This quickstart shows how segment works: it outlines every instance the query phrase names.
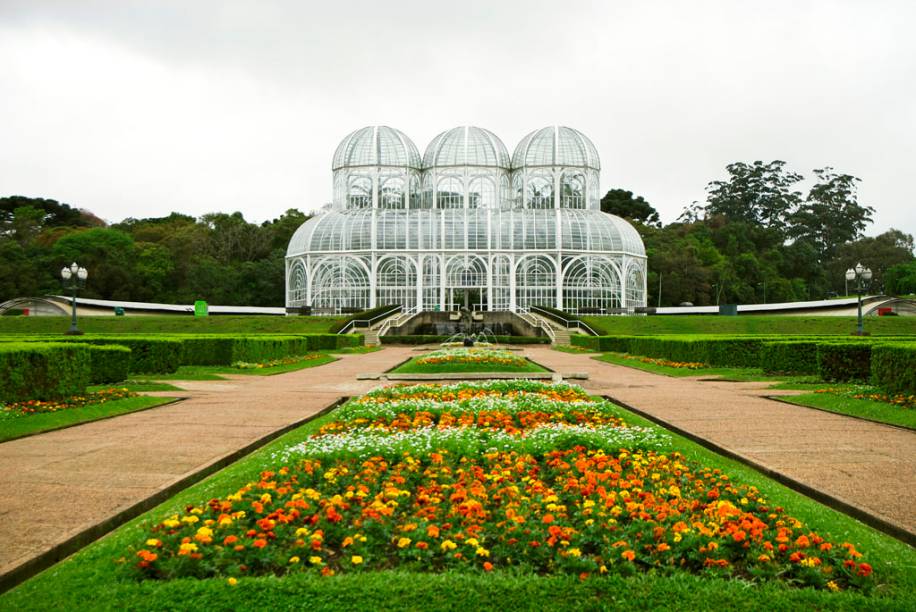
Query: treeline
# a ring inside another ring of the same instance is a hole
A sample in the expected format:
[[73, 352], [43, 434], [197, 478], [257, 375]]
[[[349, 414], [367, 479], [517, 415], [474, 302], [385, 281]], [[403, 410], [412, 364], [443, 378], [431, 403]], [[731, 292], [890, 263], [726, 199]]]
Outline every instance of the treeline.
[[[864, 235], [875, 211], [859, 202], [856, 187], [860, 179], [825, 168], [813, 171], [813, 185], [805, 195], [796, 188], [805, 178], [779, 161], [765, 162], [729, 164], [727, 180], [708, 183], [706, 202], [688, 205], [677, 221], [664, 226], [652, 204], [624, 189], [611, 189], [601, 201], [602, 210], [630, 219], [642, 235], [649, 259], [648, 304], [657, 305], [776, 302], [826, 298], [846, 294], [844, 271], [860, 262], [874, 271], [871, 291], [898, 295], [916, 293], [916, 264], [913, 237], [895, 229], [870, 238]], [[60, 293], [58, 273], [63, 265], [76, 260], [91, 271], [83, 297], [187, 304], [201, 298], [213, 304], [283, 306], [284, 256], [290, 237], [309, 216], [295, 209], [261, 225], [247, 222], [241, 214], [211, 213], [198, 218], [176, 213], [161, 218], [129, 219], [109, 226], [93, 214], [53, 200], [15, 196], [0, 198], [0, 302], [13, 297]]]
[[259, 225], [247, 222], [241, 214], [211, 213], [198, 218], [176, 213], [161, 218], [129, 219], [109, 226], [90, 213], [52, 200], [14, 196], [0, 199], [0, 302], [13, 297], [57, 294], [61, 292], [59, 269], [74, 260], [90, 270], [89, 279], [81, 295], [93, 298], [172, 303], [190, 303], [199, 298], [215, 304], [283, 306], [285, 250], [291, 236], [309, 216], [292, 209], [276, 219]]
[[727, 180], [708, 183], [706, 202], [695, 202], [686, 207], [676, 222], [662, 226], [654, 206], [625, 189], [610, 190], [601, 202], [602, 210], [630, 219], [638, 229], [648, 250], [648, 305], [658, 305], [779, 302], [820, 299], [846, 295], [845, 271], [860, 262], [874, 271], [870, 291], [899, 295], [916, 293], [916, 266], [913, 236], [894, 229], [870, 238], [863, 235], [875, 210], [858, 202], [856, 177], [826, 168], [813, 171], [813, 185], [805, 195], [796, 188], [805, 177], [786, 168], [785, 161], [761, 162], [729, 164]]

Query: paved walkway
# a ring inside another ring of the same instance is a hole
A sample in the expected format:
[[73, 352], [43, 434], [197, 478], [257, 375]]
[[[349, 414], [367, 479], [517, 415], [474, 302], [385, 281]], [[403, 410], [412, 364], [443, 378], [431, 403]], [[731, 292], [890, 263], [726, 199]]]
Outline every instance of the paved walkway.
[[227, 381], [179, 383], [187, 392], [170, 392], [162, 395], [189, 397], [179, 403], [0, 444], [0, 574], [0, 578], [30, 560], [49, 551], [87, 529], [104, 522], [183, 479], [222, 460], [242, 448], [317, 413], [341, 397], [360, 394], [380, 384], [376, 381], [357, 381], [357, 374], [390, 368], [411, 356], [409, 348], [392, 347], [375, 353], [342, 356], [338, 362], [277, 376], [239, 376]]
[[702, 382], [696, 378], [674, 378], [594, 360], [588, 355], [564, 353], [543, 348], [531, 348], [526, 351], [530, 358], [554, 370], [588, 372], [589, 378], [582, 386], [597, 394], [607, 395], [753, 462], [916, 534], [916, 433], [898, 428], [791, 405], [761, 397], [780, 393], [765, 390], [765, 383]]

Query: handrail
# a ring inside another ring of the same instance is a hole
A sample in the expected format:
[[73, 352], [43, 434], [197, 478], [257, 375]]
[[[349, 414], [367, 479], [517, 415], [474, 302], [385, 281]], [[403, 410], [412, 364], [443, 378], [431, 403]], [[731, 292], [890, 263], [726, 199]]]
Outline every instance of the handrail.
[[385, 320], [381, 325], [377, 331], [379, 337], [386, 334], [393, 326], [399, 327], [420, 311], [416, 305], [404, 311], [402, 309], [402, 313], [396, 318], [393, 317]]
[[555, 332], [552, 326], [548, 325], [541, 319], [531, 314], [528, 308], [524, 307], [518, 307], [515, 314], [534, 327], [543, 330], [550, 339], [552, 343], [555, 342], [556, 336]]
[[396, 305], [389, 310], [369, 319], [356, 319], [352, 320], [343, 328], [336, 333], [339, 335], [346, 334], [351, 327], [356, 328], [358, 323], [364, 323], [363, 327], [371, 327], [374, 322], [379, 319], [388, 317], [395, 313], [402, 310], [402, 306]]
[[570, 320], [555, 313], [546, 310], [537, 306], [531, 306], [529, 310], [536, 311], [540, 314], [557, 322], [565, 324], [567, 330], [573, 327], [582, 329], [583, 328], [594, 336], [599, 336], [601, 335], [583, 321], [578, 319]]

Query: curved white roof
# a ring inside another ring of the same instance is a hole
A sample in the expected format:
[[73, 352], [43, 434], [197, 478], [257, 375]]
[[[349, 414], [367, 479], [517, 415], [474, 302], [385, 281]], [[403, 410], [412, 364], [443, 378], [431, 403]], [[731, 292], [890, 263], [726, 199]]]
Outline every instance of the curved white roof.
[[[378, 222], [384, 231], [379, 230], [377, 250], [394, 250], [422, 248], [416, 243], [421, 240], [423, 250], [432, 250], [462, 248], [453, 242], [453, 236], [479, 236], [480, 245], [488, 243], [485, 236], [488, 227], [492, 228], [490, 243], [494, 250], [519, 250], [535, 252], [560, 249], [571, 254], [578, 252], [614, 253], [645, 257], [645, 247], [636, 229], [623, 218], [590, 209], [518, 209], [489, 211], [485, 209], [457, 210], [424, 209], [420, 210], [382, 210], [376, 212]], [[309, 219], [295, 232], [288, 247], [287, 256], [297, 256], [309, 253], [370, 251], [371, 247], [371, 227], [373, 216], [371, 209], [350, 209], [324, 213]], [[560, 245], [556, 244], [556, 212], [560, 215]], [[444, 216], [445, 236], [439, 234], [439, 219]], [[491, 216], [491, 224], [486, 223], [488, 212]], [[467, 246], [469, 252], [480, 250]]]
[[332, 170], [349, 167], [370, 166], [399, 166], [419, 169], [421, 165], [420, 155], [415, 145], [402, 131], [386, 126], [368, 126], [352, 132], [343, 139], [335, 151], [332, 163]]
[[600, 159], [593, 143], [582, 133], [572, 128], [561, 126], [551, 126], [536, 130], [525, 136], [515, 149], [512, 159], [512, 165], [514, 169], [526, 167], [551, 166], [566, 166], [592, 168], [600, 171]]
[[496, 135], [488, 130], [472, 126], [460, 126], [441, 133], [430, 142], [423, 157], [423, 164], [425, 168], [454, 166], [473, 166], [509, 168], [510, 160], [506, 147]]

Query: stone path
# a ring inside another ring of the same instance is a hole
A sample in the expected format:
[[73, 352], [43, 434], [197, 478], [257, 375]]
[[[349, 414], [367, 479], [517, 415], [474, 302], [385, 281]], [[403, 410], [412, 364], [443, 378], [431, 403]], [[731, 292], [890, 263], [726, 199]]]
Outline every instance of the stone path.
[[380, 384], [376, 381], [357, 381], [359, 373], [387, 370], [410, 357], [410, 348], [392, 348], [363, 355], [343, 355], [338, 362], [276, 376], [238, 376], [226, 381], [176, 383], [186, 391], [160, 394], [188, 398], [182, 402], [0, 444], [0, 572], [0, 583], [24, 571], [29, 562], [42, 555], [68, 554], [73, 551], [56, 547], [194, 474], [233, 455], [237, 451], [318, 412], [342, 397], [360, 394]]
[[698, 377], [674, 378], [594, 360], [588, 355], [565, 353], [544, 348], [531, 348], [526, 351], [531, 359], [554, 370], [587, 372], [590, 378], [581, 385], [595, 393], [609, 396], [695, 436], [709, 441], [740, 457], [829, 496], [852, 508], [908, 531], [912, 539], [916, 533], [916, 432], [821, 411], [794, 406], [761, 397], [780, 393], [765, 390], [765, 385], [758, 383], [701, 382]]

